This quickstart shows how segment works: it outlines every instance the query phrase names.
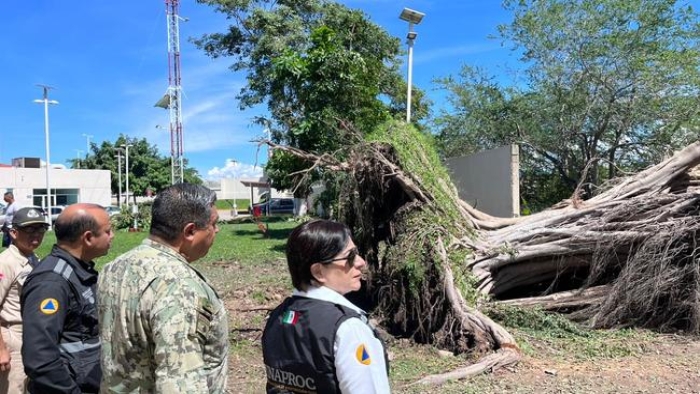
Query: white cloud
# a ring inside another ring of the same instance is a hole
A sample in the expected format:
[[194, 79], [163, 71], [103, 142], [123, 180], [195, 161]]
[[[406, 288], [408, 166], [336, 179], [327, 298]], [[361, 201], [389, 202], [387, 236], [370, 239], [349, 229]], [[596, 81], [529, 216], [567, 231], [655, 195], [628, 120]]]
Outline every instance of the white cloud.
[[243, 178], [247, 179], [252, 178], [258, 178], [262, 176], [263, 172], [261, 167], [244, 163], [240, 163], [232, 159], [227, 159], [223, 168], [215, 167], [207, 171], [206, 180], [219, 180], [227, 178], [239, 179]]

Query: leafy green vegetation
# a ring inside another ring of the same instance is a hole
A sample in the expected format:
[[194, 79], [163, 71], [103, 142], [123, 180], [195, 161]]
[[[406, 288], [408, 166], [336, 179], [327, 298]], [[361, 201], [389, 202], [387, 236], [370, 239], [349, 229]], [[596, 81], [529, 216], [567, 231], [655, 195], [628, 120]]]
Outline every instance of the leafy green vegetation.
[[498, 26], [501, 40], [521, 55], [520, 71], [510, 81], [504, 80], [502, 71], [481, 69], [466, 63], [459, 75], [438, 78], [438, 85], [446, 91], [449, 104], [434, 120], [443, 156], [451, 157], [517, 143], [520, 148], [521, 195], [524, 209], [535, 213], [569, 196], [580, 183], [583, 198], [593, 195], [597, 188], [616, 176], [638, 171], [697, 139], [700, 83], [700, 31], [697, 26], [698, 15], [695, 9], [678, 0], [629, 0], [624, 2], [609, 0], [507, 0], [502, 3], [512, 16], [510, 23]]
[[454, 225], [465, 226], [464, 219], [457, 211], [454, 199], [454, 195], [450, 193], [447, 185], [451, 185], [451, 180], [446, 168], [441, 162], [436, 150], [433, 137], [399, 121], [388, 121], [368, 135], [366, 139], [371, 142], [381, 142], [391, 144], [397, 152], [400, 164], [404, 172], [420, 180], [422, 188], [430, 193], [436, 199], [432, 203], [436, 204], [441, 215], [435, 217], [430, 220], [436, 220], [438, 224], [449, 231], [458, 229]]
[[[233, 60], [232, 70], [245, 72], [247, 82], [238, 96], [242, 108], [266, 104], [269, 115], [260, 117], [255, 121], [268, 129], [273, 141], [310, 152], [342, 155], [346, 146], [355, 142], [357, 136], [346, 131], [348, 124], [362, 135], [390, 117], [404, 117], [407, 85], [399, 69], [401, 58], [400, 41], [372, 21], [363, 13], [336, 2], [319, 0], [272, 2], [265, 0], [242, 1], [198, 0], [222, 12], [233, 23], [221, 33], [206, 34], [193, 42], [212, 57], [229, 57]], [[290, 188], [301, 180], [301, 174], [288, 175], [307, 168], [308, 162], [276, 150], [266, 167], [266, 172], [277, 188]], [[419, 121], [428, 115], [428, 107], [421, 91], [414, 88], [412, 99], [413, 119]], [[304, 180], [313, 181], [323, 177], [323, 169], [307, 173]], [[309, 191], [308, 182], [295, 189], [296, 197], [306, 196]]]
[[650, 342], [654, 336], [648, 331], [626, 329], [618, 330], [591, 330], [568, 319], [563, 315], [544, 311], [536, 308], [524, 308], [498, 305], [490, 307], [486, 310], [487, 314], [502, 324], [517, 338], [522, 350], [527, 354], [534, 355], [545, 347], [556, 356], [578, 359], [598, 358], [602, 357], [611, 358], [631, 355], [640, 351], [640, 343]]
[[[118, 195], [120, 189], [119, 184], [120, 177], [123, 184], [126, 177], [126, 153], [124, 146], [128, 144], [129, 168], [129, 194], [135, 196], [146, 196], [149, 191], [154, 194], [171, 184], [171, 158], [160, 154], [156, 146], [149, 143], [145, 138], [139, 139], [120, 134], [114, 142], [102, 141], [99, 145], [93, 142], [84, 158], [69, 159], [72, 168], [111, 170], [111, 191], [113, 195]], [[196, 170], [187, 166], [187, 159], [184, 159], [184, 182], [199, 184], [203, 183]], [[127, 191], [122, 185], [121, 191], [125, 196]]]

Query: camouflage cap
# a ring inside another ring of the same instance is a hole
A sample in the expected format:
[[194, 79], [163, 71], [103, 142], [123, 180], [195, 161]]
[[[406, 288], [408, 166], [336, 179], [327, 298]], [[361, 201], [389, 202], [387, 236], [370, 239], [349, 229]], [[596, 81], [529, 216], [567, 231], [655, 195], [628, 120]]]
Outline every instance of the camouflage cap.
[[48, 226], [48, 224], [46, 221], [44, 212], [41, 208], [35, 207], [26, 207], [20, 209], [16, 212], [13, 217], [12, 222], [13, 227], [23, 227], [28, 226], [34, 224], [44, 224]]

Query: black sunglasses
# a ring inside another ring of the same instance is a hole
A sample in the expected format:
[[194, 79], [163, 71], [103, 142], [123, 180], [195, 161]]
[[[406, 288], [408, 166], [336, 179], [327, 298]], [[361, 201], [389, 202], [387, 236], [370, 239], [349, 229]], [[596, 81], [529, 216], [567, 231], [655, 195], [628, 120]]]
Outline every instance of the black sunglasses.
[[327, 260], [321, 261], [320, 262], [320, 263], [325, 264], [329, 264], [336, 261], [346, 261], [346, 266], [351, 269], [354, 265], [355, 260], [359, 253], [358, 249], [355, 247], [350, 250], [346, 256]]
[[18, 227], [17, 230], [28, 234], [43, 234], [47, 232], [48, 228], [48, 226], [30, 226], [26, 227]]

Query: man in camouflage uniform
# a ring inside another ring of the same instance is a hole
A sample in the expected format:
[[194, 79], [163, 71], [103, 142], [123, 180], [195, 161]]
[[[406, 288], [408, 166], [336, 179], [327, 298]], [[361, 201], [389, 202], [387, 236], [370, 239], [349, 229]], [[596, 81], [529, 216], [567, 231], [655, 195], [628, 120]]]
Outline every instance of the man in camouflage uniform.
[[228, 342], [227, 314], [222, 301], [203, 276], [189, 264], [207, 254], [218, 231], [218, 214], [214, 206], [216, 195], [204, 186], [189, 184], [176, 184], [158, 193], [152, 207], [152, 221], [149, 237], [139, 246], [115, 259], [101, 271], [99, 279], [99, 300], [100, 336], [103, 342], [102, 353], [103, 378], [101, 388], [102, 393], [223, 393], [226, 389]]

